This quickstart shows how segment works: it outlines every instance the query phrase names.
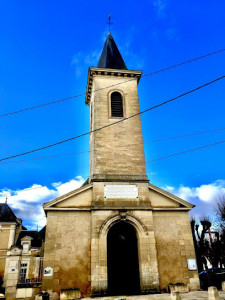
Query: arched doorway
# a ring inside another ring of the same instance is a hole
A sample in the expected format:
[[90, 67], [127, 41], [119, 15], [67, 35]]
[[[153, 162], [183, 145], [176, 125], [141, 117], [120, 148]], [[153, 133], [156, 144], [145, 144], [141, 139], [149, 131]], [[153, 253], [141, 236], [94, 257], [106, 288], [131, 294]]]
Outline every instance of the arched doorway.
[[111, 295], [134, 295], [140, 293], [140, 284], [139, 271], [138, 252], [136, 231], [134, 227], [128, 223], [124, 221], [120, 221], [111, 227], [108, 233], [107, 238], [107, 260], [108, 282], [108, 293]]

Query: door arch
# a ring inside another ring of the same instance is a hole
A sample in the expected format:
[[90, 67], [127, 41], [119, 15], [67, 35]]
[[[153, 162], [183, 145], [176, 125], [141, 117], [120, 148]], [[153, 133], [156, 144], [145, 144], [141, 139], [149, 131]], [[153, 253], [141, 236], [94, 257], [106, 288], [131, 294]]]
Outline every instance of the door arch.
[[129, 223], [124, 221], [120, 221], [113, 225], [109, 230], [107, 236], [107, 264], [108, 286], [108, 293], [111, 295], [134, 295], [140, 293], [140, 282], [139, 269], [138, 252], [137, 237], [135, 228]]

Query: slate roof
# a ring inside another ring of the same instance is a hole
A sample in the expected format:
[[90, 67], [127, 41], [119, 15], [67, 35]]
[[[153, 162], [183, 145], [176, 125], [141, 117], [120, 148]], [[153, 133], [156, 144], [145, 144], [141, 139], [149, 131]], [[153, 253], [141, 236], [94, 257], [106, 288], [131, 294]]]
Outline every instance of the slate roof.
[[43, 240], [42, 234], [39, 233], [41, 232], [30, 230], [22, 230], [20, 233], [16, 242], [16, 246], [21, 247], [21, 239], [27, 236], [31, 238], [31, 247], [34, 248], [40, 248], [42, 244]]
[[104, 47], [101, 54], [97, 67], [100, 68], [120, 69], [127, 70], [127, 68], [121, 55], [113, 38], [111, 34], [109, 33], [105, 42]]
[[11, 209], [8, 205], [9, 204], [4, 203], [0, 203], [0, 222], [17, 222], [17, 218]]
[[43, 241], [45, 240], [46, 226], [44, 226], [39, 232], [40, 235]]

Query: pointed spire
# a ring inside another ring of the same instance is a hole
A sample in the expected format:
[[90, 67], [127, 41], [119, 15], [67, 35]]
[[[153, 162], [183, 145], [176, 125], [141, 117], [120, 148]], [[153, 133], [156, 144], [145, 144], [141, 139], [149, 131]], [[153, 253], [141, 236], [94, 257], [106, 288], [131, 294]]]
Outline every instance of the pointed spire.
[[109, 33], [105, 42], [104, 47], [101, 54], [97, 67], [100, 68], [120, 69], [127, 70], [127, 68], [121, 55], [113, 38], [111, 34]]

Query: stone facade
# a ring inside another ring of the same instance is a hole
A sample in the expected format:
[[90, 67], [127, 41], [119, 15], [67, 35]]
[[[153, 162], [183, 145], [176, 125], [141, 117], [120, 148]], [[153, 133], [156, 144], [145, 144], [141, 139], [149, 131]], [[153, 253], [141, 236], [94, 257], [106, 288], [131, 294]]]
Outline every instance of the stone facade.
[[[43, 253], [41, 248], [31, 249], [25, 255], [21, 248], [13, 245], [7, 253], [5, 268], [5, 274], [4, 278], [5, 292], [6, 297], [8, 300], [21, 299], [33, 299], [33, 296], [40, 291], [41, 283], [42, 261], [42, 257]], [[23, 280], [21, 277], [21, 266], [25, 266], [26, 271]], [[24, 297], [20, 295], [25, 295]]]
[[47, 291], [52, 290], [58, 293], [63, 289], [78, 287], [82, 291], [83, 295], [90, 295], [91, 277], [91, 245], [90, 241], [91, 229], [91, 211], [75, 211], [71, 210], [67, 211], [58, 210], [53, 212], [52, 211], [48, 213], [48, 222], [46, 234], [46, 239], [44, 261], [44, 269], [50, 266], [53, 270], [53, 276], [44, 276], [43, 278], [42, 289]]
[[1, 224], [0, 227], [0, 241], [1, 239], [0, 248], [0, 277], [3, 279], [5, 267], [5, 263], [6, 259], [7, 251], [9, 248], [9, 239], [11, 231], [11, 226], [10, 224], [5, 225]]
[[7, 203], [0, 203], [0, 282], [1, 284], [3, 280], [3, 288], [4, 290], [6, 286], [7, 268], [7, 260], [9, 251], [14, 244], [16, 239], [18, 238], [18, 235], [22, 228], [22, 220], [17, 218], [14, 214], [10, 208]]
[[[106, 53], [113, 48], [124, 69], [94, 68], [89, 68], [86, 99], [86, 104], [90, 105], [90, 126], [91, 130], [90, 141], [90, 177], [84, 186], [44, 205], [44, 209], [47, 216], [46, 237], [44, 259], [44, 269], [54, 271], [50, 274], [44, 272], [42, 290], [47, 291], [52, 299], [58, 299], [61, 290], [73, 289], [80, 290], [82, 296], [93, 295], [118, 294], [119, 289], [112, 290], [115, 277], [125, 273], [123, 280], [126, 281], [126, 268], [132, 270], [133, 261], [123, 256], [126, 264], [121, 259], [115, 274], [111, 271], [110, 250], [115, 248], [119, 256], [122, 255], [122, 242], [115, 245], [110, 244], [111, 236], [129, 242], [133, 248], [126, 248], [128, 258], [130, 252], [134, 253], [137, 262], [135, 271], [139, 270], [136, 282], [139, 286], [136, 291], [140, 293], [146, 293], [158, 290], [167, 290], [170, 283], [181, 282], [190, 289], [199, 289], [198, 270], [188, 270], [188, 259], [195, 259], [195, 254], [188, 212], [193, 206], [185, 201], [168, 193], [149, 183], [146, 172], [137, 86], [142, 72], [138, 71], [127, 70], [110, 35], [109, 35], [100, 61], [112, 61], [112, 57], [107, 58]], [[112, 116], [111, 105], [113, 92], [119, 93], [122, 105], [123, 116]], [[113, 229], [124, 230], [122, 235]]]
[[[33, 299], [35, 294], [40, 291], [41, 278], [42, 272], [42, 264], [44, 231], [29, 231], [24, 227], [22, 225], [22, 220], [17, 218], [7, 203], [1, 203], [0, 206], [0, 276], [3, 281], [3, 286], [1, 293], [5, 294], [7, 300], [22, 299]], [[24, 244], [27, 247], [23, 247]]]
[[[142, 71], [127, 70], [120, 54], [110, 33], [100, 60], [100, 68], [89, 67], [86, 102], [90, 107], [90, 177], [82, 187], [43, 205], [47, 217], [46, 234], [44, 242], [44, 231], [36, 232], [22, 230], [22, 224], [7, 206], [3, 208], [14, 222], [0, 222], [0, 276], [4, 276], [7, 300], [22, 299], [31, 299], [42, 290], [49, 293], [51, 299], [69, 299], [75, 297], [95, 295], [117, 295], [137, 293], [145, 293], [167, 290], [170, 284], [181, 283], [187, 288], [195, 290], [199, 288], [198, 271], [189, 268], [188, 259], [195, 259], [195, 254], [188, 212], [194, 206], [149, 183], [146, 172], [141, 123], [139, 111], [138, 85]], [[122, 116], [112, 114], [112, 93], [117, 93], [122, 101], [113, 103], [119, 105]], [[121, 69], [113, 69], [116, 64]], [[41, 264], [44, 252], [43, 269]]]
[[[92, 133], [90, 137], [90, 150], [92, 154], [90, 156], [90, 176], [91, 180], [116, 180], [120, 181], [135, 180], [147, 180], [143, 145], [141, 123], [140, 116], [138, 116], [123, 122], [119, 123], [115, 126], [111, 126], [99, 131]], [[89, 68], [88, 89], [92, 90], [90, 101], [91, 118], [90, 122], [92, 131], [120, 120], [121, 118], [111, 116], [110, 98], [112, 93], [116, 91], [122, 95], [123, 101], [123, 109], [125, 118], [135, 114], [139, 113], [139, 102], [137, 88], [138, 81], [141, 75], [141, 71], [133, 71], [113, 70], [114, 73], [96, 68]], [[116, 88], [109, 88], [117, 84]], [[93, 82], [91, 86], [89, 82]]]
[[168, 282], [174, 283], [181, 282], [187, 284], [190, 289], [197, 289], [199, 281], [197, 271], [188, 271], [187, 258], [195, 258], [195, 253], [193, 244], [193, 240], [188, 212], [182, 211], [153, 211], [153, 215], [155, 234], [156, 238], [159, 270], [160, 282], [161, 289], [167, 289], [168, 285]]
[[[104, 183], [94, 182], [93, 183], [63, 196], [45, 205], [44, 208], [47, 213], [47, 223], [44, 268], [51, 266], [54, 271], [52, 277], [43, 277], [42, 289], [48, 291], [52, 296], [54, 292], [59, 294], [61, 289], [72, 288], [80, 289], [82, 296], [107, 294], [107, 234], [110, 228], [119, 221], [127, 222], [135, 228], [137, 234], [139, 259], [141, 292], [144, 293], [154, 289], [167, 289], [170, 283], [182, 282], [188, 285], [189, 289], [195, 289], [199, 288], [198, 272], [188, 270], [187, 259], [195, 256], [188, 212], [192, 206], [188, 203], [163, 191], [156, 187], [147, 183], [138, 183], [138, 199], [116, 199], [104, 199]], [[113, 181], [108, 184], [119, 184]], [[128, 182], [121, 185], [130, 184]]]

